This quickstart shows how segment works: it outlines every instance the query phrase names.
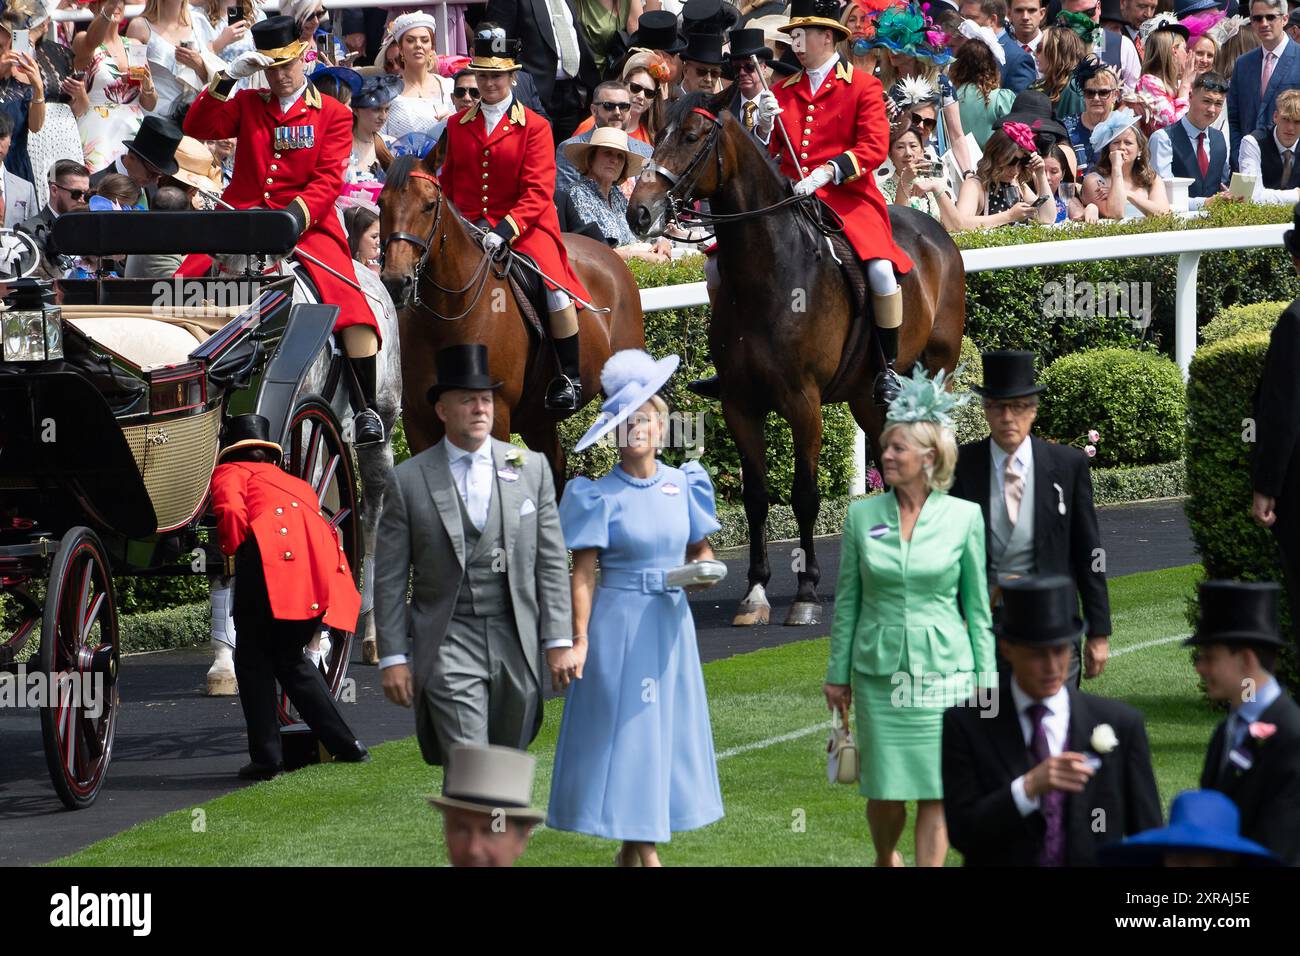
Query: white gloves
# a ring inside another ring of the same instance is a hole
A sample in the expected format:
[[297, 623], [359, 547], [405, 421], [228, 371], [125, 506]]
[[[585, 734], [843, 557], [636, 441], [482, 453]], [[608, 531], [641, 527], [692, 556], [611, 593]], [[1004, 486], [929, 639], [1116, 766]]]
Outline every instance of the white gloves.
[[494, 256], [498, 250], [505, 244], [505, 240], [497, 233], [493, 232], [488, 232], [484, 234], [482, 245], [485, 251]]
[[833, 178], [833, 173], [828, 165], [823, 164], [813, 171], [802, 180], [795, 182], [793, 188], [794, 196], [805, 196], [812, 193], [831, 182]]
[[241, 79], [250, 77], [261, 71], [275, 62], [274, 59], [259, 51], [254, 50], [243, 53], [234, 59], [224, 72], [232, 79]]
[[757, 97], [757, 114], [756, 127], [762, 135], [767, 136], [772, 130], [775, 117], [784, 111], [779, 105], [775, 94], [769, 90], [765, 90]]

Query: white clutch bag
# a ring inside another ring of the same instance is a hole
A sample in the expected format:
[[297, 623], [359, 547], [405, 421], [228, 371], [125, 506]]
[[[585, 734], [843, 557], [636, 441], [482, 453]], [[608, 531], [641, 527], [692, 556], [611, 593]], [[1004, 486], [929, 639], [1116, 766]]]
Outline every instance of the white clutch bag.
[[727, 566], [721, 562], [713, 560], [704, 560], [686, 564], [665, 572], [665, 586], [674, 588], [716, 584], [727, 577]]

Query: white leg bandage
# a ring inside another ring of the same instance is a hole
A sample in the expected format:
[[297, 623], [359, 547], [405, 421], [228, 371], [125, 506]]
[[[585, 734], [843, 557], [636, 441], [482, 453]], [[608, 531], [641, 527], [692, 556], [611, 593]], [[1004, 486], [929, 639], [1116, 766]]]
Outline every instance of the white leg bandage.
[[232, 615], [233, 603], [232, 578], [214, 578], [210, 588], [211, 621], [210, 636], [212, 641], [225, 644], [232, 648], [236, 647], [236, 636]]
[[548, 289], [546, 295], [546, 306], [548, 312], [556, 312], [567, 308], [571, 303], [571, 299], [565, 291], [557, 289], [555, 290]]
[[894, 292], [898, 287], [892, 262], [885, 259], [874, 259], [866, 261], [866, 268], [869, 285], [872, 292], [877, 295], [888, 295]]
[[718, 269], [716, 256], [706, 256], [703, 268], [707, 290], [714, 293], [720, 286], [720, 274]]

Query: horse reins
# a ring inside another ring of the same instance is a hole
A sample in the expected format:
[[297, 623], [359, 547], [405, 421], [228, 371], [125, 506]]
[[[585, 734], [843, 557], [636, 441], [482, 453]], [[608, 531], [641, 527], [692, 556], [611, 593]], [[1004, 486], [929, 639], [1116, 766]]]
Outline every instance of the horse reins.
[[[409, 232], [397, 231], [389, 234], [385, 241], [385, 246], [394, 241], [407, 241], [421, 250], [421, 256], [415, 267], [411, 304], [424, 310], [437, 319], [445, 321], [457, 321], [466, 317], [473, 312], [483, 295], [490, 275], [494, 275], [499, 279], [505, 279], [506, 271], [495, 272], [491, 268], [493, 261], [492, 256], [486, 250], [467, 283], [460, 290], [443, 287], [426, 272], [432, 244], [441, 224], [444, 200], [440, 184], [435, 176], [421, 170], [411, 170], [408, 176], [430, 181], [437, 192], [436, 212], [427, 240]], [[448, 296], [463, 296], [475, 289], [469, 305], [462, 313], [454, 316], [442, 315], [420, 299], [419, 289], [422, 278], [427, 278], [435, 290]], [[440, 248], [445, 246], [447, 237], [444, 229], [441, 235]]]

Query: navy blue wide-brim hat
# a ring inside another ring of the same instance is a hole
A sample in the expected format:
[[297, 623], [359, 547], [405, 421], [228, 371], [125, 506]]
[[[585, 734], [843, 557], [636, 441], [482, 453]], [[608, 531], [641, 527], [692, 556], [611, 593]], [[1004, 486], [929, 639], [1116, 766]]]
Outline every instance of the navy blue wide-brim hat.
[[1223, 793], [1212, 789], [1180, 792], [1171, 805], [1169, 826], [1145, 831], [1116, 844], [1103, 847], [1099, 853], [1099, 862], [1105, 865], [1140, 866], [1160, 866], [1166, 852], [1179, 852], [1237, 854], [1246, 866], [1280, 866], [1283, 862], [1267, 848], [1240, 835], [1240, 813], [1235, 803]]
[[351, 68], [340, 66], [322, 66], [311, 72], [308, 77], [315, 85], [321, 80], [328, 78], [334, 79], [349, 88], [354, 98], [360, 94], [363, 88], [363, 79], [359, 73]]
[[383, 75], [365, 77], [362, 84], [359, 94], [354, 94], [351, 105], [354, 109], [359, 108], [374, 109], [388, 104], [400, 94], [404, 84], [403, 78], [396, 74], [381, 74]]

